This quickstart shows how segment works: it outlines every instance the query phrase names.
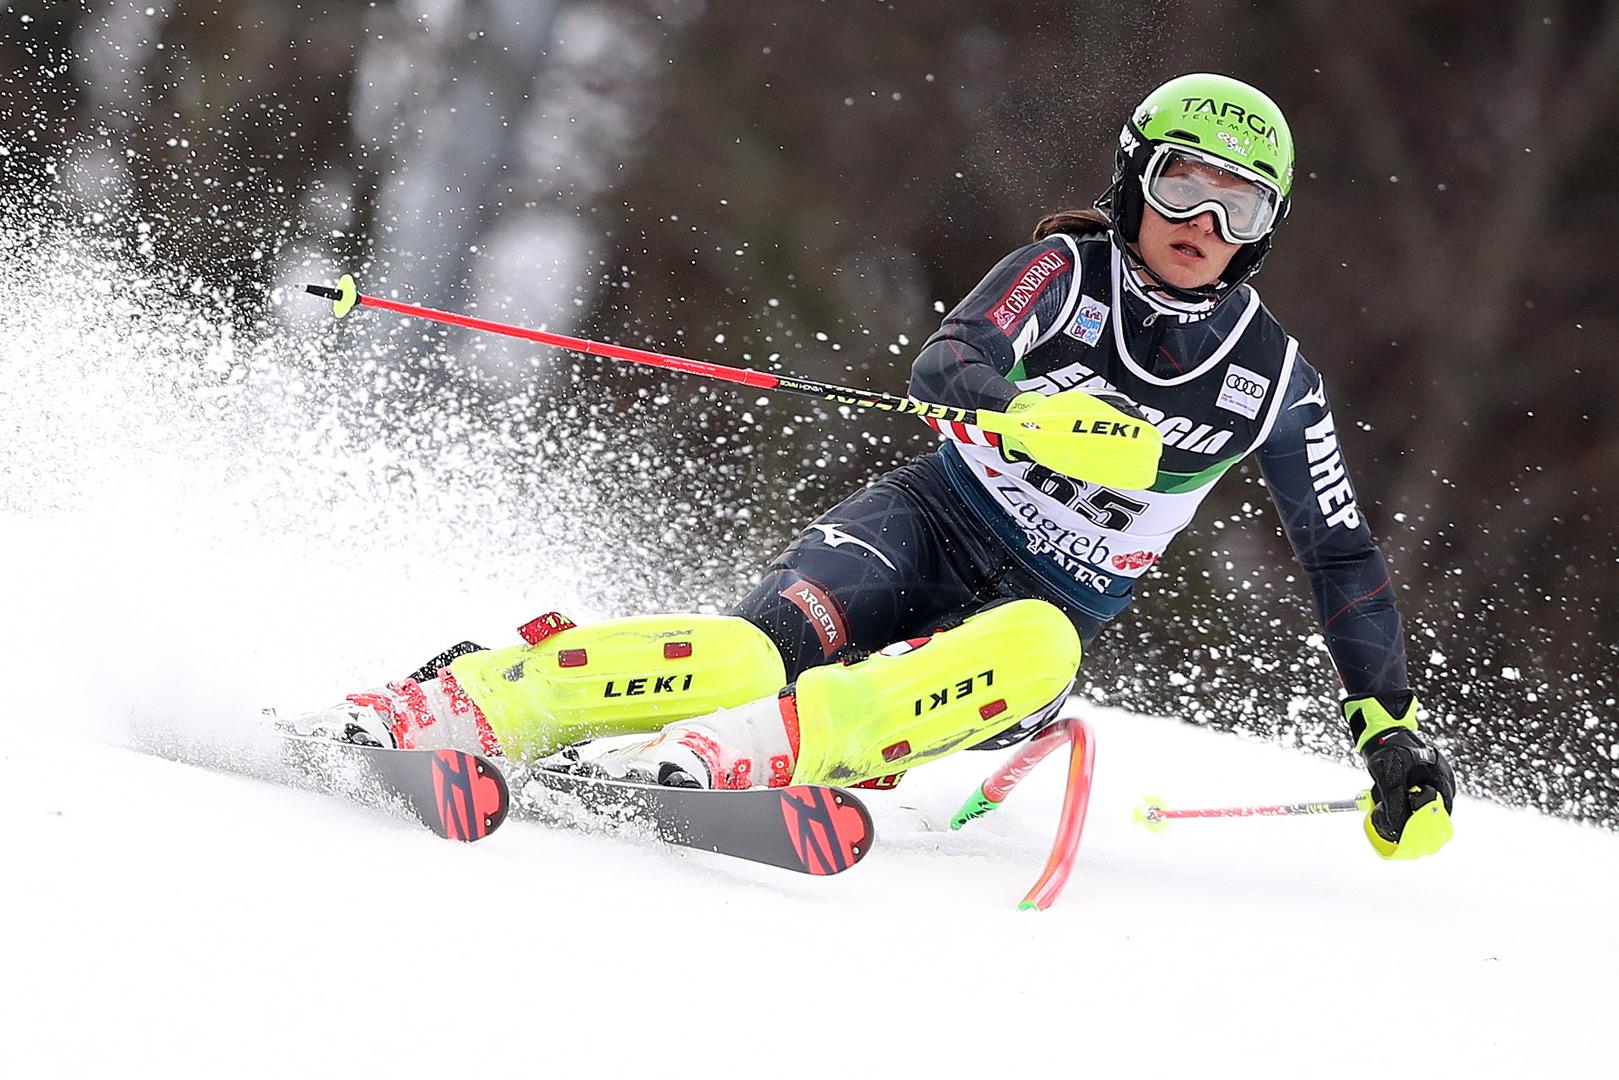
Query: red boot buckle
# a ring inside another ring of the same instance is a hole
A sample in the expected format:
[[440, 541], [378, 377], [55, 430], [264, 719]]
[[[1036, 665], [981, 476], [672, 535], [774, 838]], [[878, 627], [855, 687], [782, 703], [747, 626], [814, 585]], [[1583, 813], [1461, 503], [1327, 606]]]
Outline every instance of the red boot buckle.
[[539, 616], [518, 628], [519, 635], [529, 646], [537, 645], [550, 637], [577, 626], [572, 620], [558, 612], [553, 611]]

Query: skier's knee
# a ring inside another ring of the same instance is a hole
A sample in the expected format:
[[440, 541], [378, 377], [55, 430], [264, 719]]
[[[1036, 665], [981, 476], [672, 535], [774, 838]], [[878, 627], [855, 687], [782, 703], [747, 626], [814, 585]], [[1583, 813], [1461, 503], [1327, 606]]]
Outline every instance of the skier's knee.
[[1081, 641], [1070, 620], [1055, 606], [1027, 598], [998, 605], [932, 637], [893, 645], [856, 664], [820, 666], [802, 674], [795, 687], [799, 739], [793, 782], [854, 783], [900, 771], [1001, 736], [1060, 705], [1072, 686], [1081, 657]]
[[567, 626], [532, 644], [473, 653], [456, 658], [448, 667], [457, 683], [482, 712], [505, 754], [522, 759], [541, 756], [580, 740], [656, 730], [670, 722], [753, 700], [776, 692], [786, 681], [782, 658], [770, 638], [746, 620], [731, 616], [668, 614], [619, 619], [586, 626]]

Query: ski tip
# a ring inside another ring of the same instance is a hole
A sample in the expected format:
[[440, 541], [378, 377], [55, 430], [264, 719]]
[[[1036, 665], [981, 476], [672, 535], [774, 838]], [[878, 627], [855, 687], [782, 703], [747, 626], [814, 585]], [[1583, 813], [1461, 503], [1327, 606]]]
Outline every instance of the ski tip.
[[487, 760], [474, 754], [451, 750], [441, 750], [434, 753], [434, 807], [436, 819], [426, 822], [440, 835], [448, 839], [472, 842], [487, 836], [503, 823], [509, 811], [510, 799], [508, 786], [500, 770]]
[[868, 810], [858, 798], [846, 790], [815, 785], [796, 785], [781, 790], [781, 806], [789, 838], [805, 873], [818, 876], [840, 873], [862, 860], [869, 851], [874, 837], [874, 826]]
[[498, 767], [484, 758], [474, 755], [475, 770], [480, 778], [477, 796], [477, 808], [484, 826], [482, 835], [486, 835], [504, 823], [510, 808], [510, 793], [505, 777]]

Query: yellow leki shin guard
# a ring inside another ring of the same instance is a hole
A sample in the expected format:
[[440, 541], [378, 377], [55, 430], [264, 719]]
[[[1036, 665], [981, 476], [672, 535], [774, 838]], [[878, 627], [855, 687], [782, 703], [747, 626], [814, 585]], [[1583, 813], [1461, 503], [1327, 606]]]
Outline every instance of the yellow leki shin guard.
[[620, 619], [561, 631], [535, 644], [471, 653], [450, 664], [451, 675], [483, 713], [506, 755], [523, 760], [541, 757], [580, 740], [658, 730], [671, 721], [700, 715], [776, 693], [785, 681], [784, 666], [776, 646], [762, 631], [738, 617], [670, 614]]
[[1081, 659], [1081, 642], [1071, 622], [1055, 606], [1034, 599], [1009, 602], [976, 614], [957, 627], [935, 634], [920, 647], [893, 646], [851, 666], [830, 665], [805, 672], [796, 683], [798, 751], [793, 782], [851, 784], [901, 771], [993, 737], [1066, 696]]

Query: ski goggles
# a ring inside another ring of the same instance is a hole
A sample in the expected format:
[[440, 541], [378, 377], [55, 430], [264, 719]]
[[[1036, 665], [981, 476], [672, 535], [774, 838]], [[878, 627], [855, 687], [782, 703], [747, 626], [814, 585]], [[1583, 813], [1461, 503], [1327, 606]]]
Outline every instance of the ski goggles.
[[1205, 212], [1213, 212], [1222, 238], [1233, 244], [1253, 243], [1265, 237], [1276, 224], [1283, 200], [1278, 189], [1256, 177], [1237, 170], [1231, 164], [1185, 147], [1160, 143], [1149, 161], [1141, 182], [1146, 201], [1161, 215], [1172, 220], [1187, 220]]

